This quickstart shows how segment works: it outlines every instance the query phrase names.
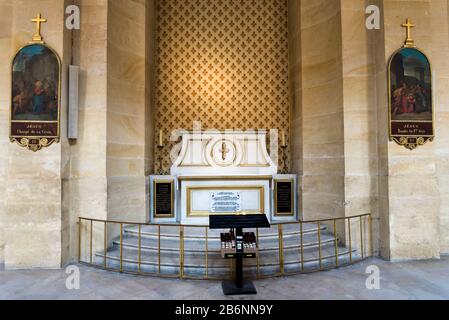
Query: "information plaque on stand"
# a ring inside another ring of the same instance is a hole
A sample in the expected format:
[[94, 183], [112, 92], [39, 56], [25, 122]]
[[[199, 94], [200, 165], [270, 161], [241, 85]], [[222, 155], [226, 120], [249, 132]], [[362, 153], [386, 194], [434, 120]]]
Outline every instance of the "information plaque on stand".
[[246, 251], [246, 257], [251, 258], [256, 257], [257, 251], [257, 240], [254, 233], [243, 233], [243, 228], [269, 228], [270, 224], [265, 214], [258, 214], [256, 215], [210, 215], [209, 219], [210, 225], [210, 229], [231, 229], [231, 232], [222, 235], [222, 253], [225, 258], [236, 258], [235, 269], [235, 282], [229, 281], [223, 281], [222, 286], [224, 294], [228, 295], [258, 294], [252, 281], [243, 281], [243, 260]]

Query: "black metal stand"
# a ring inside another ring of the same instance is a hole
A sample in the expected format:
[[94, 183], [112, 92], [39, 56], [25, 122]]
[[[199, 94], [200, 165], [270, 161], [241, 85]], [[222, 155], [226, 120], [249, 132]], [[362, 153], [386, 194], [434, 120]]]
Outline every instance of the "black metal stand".
[[231, 281], [223, 281], [222, 283], [222, 287], [224, 295], [248, 295], [257, 294], [257, 292], [254, 285], [252, 281], [244, 281], [241, 288], [236, 287], [235, 283]]
[[243, 267], [244, 249], [243, 228], [269, 228], [270, 224], [265, 214], [257, 214], [255, 215], [209, 215], [210, 229], [227, 229], [232, 228], [236, 230], [235, 272], [235, 282], [229, 281], [223, 281], [222, 285], [223, 291], [225, 295], [239, 295], [258, 294], [252, 282], [243, 280]]
[[253, 294], [257, 294], [254, 284], [250, 281], [244, 281], [243, 278], [243, 229], [239, 226], [236, 230], [236, 249], [235, 272], [235, 282], [229, 281], [223, 281], [222, 284], [223, 293], [226, 295], [236, 295]]

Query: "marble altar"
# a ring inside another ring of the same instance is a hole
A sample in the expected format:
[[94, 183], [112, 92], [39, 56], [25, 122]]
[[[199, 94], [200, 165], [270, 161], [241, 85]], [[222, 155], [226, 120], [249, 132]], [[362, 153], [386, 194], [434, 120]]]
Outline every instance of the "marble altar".
[[[183, 224], [207, 225], [211, 214], [265, 214], [269, 221], [295, 221], [297, 217], [297, 182], [296, 175], [277, 175], [278, 167], [271, 158], [267, 150], [267, 132], [263, 130], [256, 131], [225, 131], [187, 132], [182, 135], [181, 150], [171, 169], [170, 176], [150, 176], [150, 183], [150, 221], [155, 222], [179, 222]], [[174, 215], [165, 216], [157, 214], [155, 203], [156, 196], [155, 187], [157, 182], [174, 181]], [[290, 214], [277, 215], [274, 206], [275, 201], [274, 188], [276, 179], [292, 182], [292, 209]]]

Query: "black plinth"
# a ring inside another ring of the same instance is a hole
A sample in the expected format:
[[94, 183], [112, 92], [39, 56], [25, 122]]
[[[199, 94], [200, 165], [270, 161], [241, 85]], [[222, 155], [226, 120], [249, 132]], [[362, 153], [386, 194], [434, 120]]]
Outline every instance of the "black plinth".
[[241, 289], [237, 287], [234, 281], [223, 281], [222, 284], [223, 293], [226, 295], [246, 295], [257, 294], [256, 288], [255, 287], [252, 281], [243, 281]]
[[251, 281], [243, 281], [243, 258], [244, 254], [243, 241], [243, 228], [269, 228], [270, 225], [266, 216], [262, 214], [256, 215], [210, 215], [210, 229], [223, 229], [236, 228], [236, 253], [235, 260], [236, 258], [235, 269], [235, 282], [225, 281], [222, 284], [223, 291], [225, 295], [257, 294], [255, 287]]

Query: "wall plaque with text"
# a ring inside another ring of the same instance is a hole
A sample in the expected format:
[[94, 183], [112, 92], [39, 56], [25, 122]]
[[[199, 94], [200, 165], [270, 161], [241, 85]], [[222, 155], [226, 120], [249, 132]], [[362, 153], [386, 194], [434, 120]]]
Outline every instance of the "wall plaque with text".
[[276, 216], [294, 216], [294, 180], [277, 180], [275, 182], [274, 207]]
[[212, 192], [210, 195], [210, 212], [215, 213], [236, 213], [241, 212], [241, 196], [239, 192], [231, 191], [222, 191], [218, 192]]
[[160, 181], [155, 180], [154, 183], [153, 202], [154, 200], [154, 217], [161, 218], [169, 218], [174, 216], [174, 180], [166, 181]]

